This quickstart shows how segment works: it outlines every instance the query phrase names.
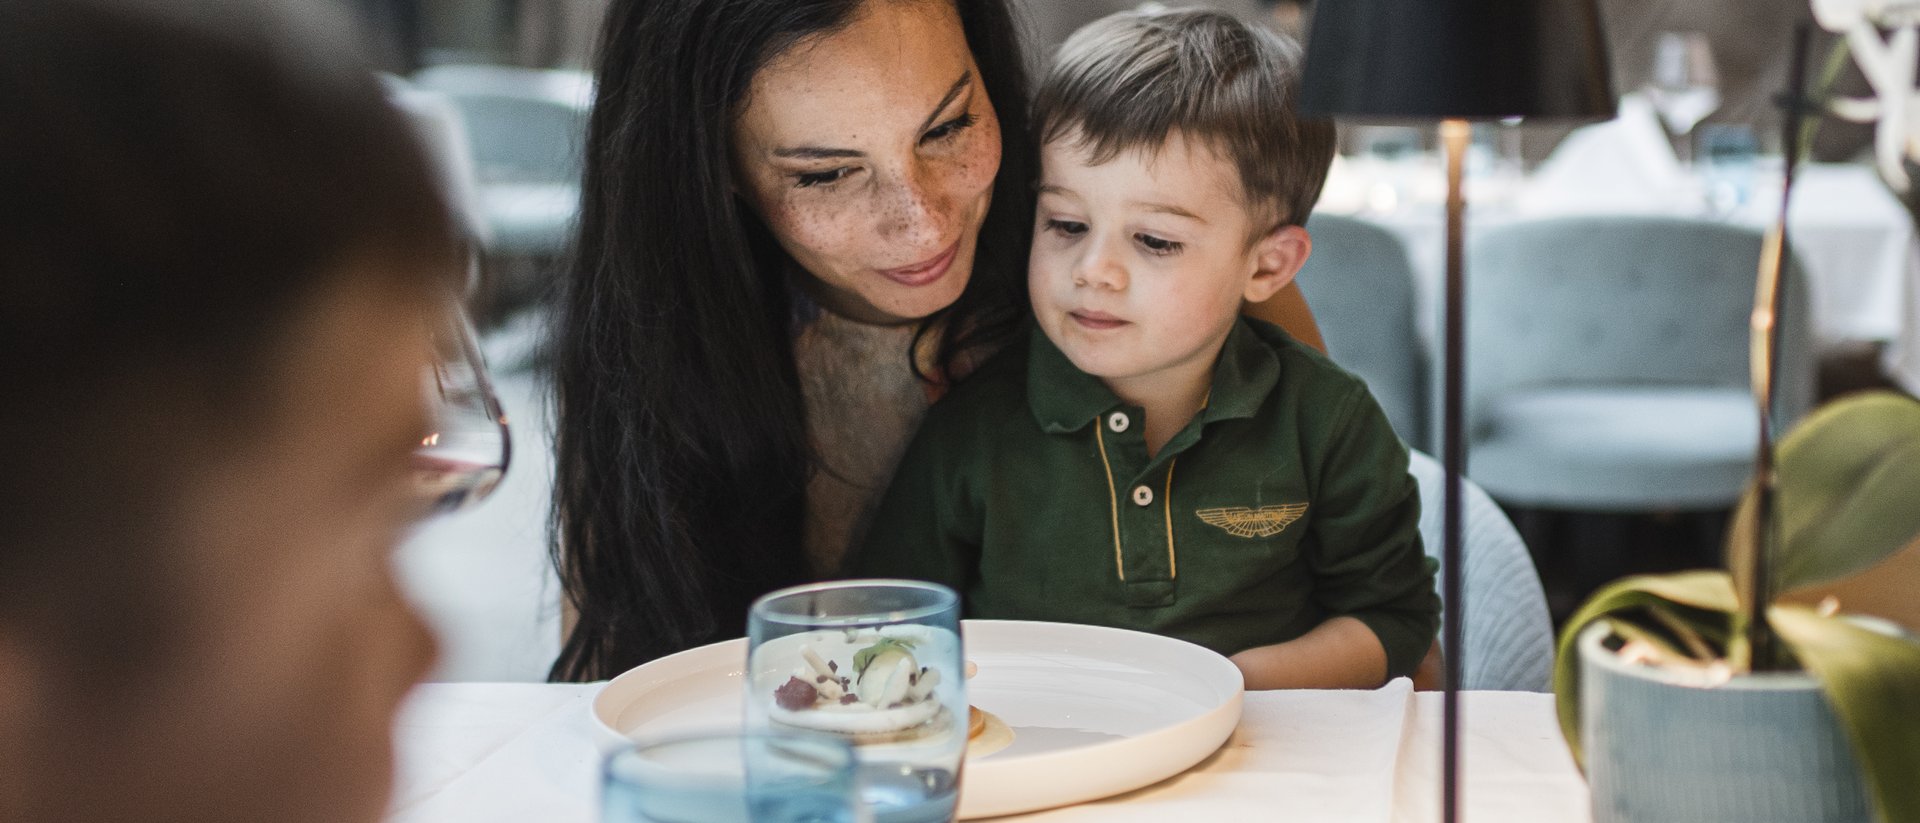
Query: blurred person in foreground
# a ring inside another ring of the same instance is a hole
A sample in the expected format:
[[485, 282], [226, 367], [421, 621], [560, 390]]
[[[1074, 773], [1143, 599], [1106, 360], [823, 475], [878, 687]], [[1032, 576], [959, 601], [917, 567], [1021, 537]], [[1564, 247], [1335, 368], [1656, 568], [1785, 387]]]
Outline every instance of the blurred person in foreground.
[[425, 426], [421, 378], [431, 352], [424, 317], [453, 284], [459, 254], [447, 212], [406, 126], [350, 52], [351, 36], [323, 21], [238, 2], [10, 0], [0, 4], [0, 387], [0, 426], [8, 443], [0, 468], [0, 821], [375, 821], [383, 810], [392, 779], [391, 720], [400, 701], [433, 660], [433, 640], [395, 587], [388, 555], [421, 507], [410, 487], [409, 457]]

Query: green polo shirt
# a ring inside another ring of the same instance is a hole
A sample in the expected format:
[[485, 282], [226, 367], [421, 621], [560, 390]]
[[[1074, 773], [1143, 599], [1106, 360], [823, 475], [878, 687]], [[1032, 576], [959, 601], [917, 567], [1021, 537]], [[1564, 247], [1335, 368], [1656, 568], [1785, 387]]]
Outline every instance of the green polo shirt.
[[1417, 529], [1420, 507], [1405, 448], [1363, 383], [1273, 325], [1242, 318], [1228, 335], [1216, 365], [1207, 405], [1152, 458], [1147, 454], [1141, 410], [1121, 402], [1099, 379], [1081, 372], [1040, 332], [994, 357], [930, 410], [876, 512], [866, 541], [848, 562], [849, 574], [933, 580], [961, 591], [969, 617], [1046, 620], [1116, 626], [1179, 637], [1226, 654], [1297, 638], [1333, 616], [1353, 616], [1373, 630], [1387, 652], [1390, 676], [1411, 675], [1437, 634], [1440, 605]]

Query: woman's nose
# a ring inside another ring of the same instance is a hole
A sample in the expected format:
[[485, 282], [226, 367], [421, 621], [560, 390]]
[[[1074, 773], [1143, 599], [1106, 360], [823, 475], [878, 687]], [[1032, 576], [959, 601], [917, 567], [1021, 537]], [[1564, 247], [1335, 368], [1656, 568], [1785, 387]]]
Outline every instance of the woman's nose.
[[879, 205], [882, 237], [905, 247], [933, 254], [941, 250], [950, 239], [948, 225], [951, 216], [945, 198], [941, 197], [937, 186], [919, 174], [910, 172], [902, 175]]

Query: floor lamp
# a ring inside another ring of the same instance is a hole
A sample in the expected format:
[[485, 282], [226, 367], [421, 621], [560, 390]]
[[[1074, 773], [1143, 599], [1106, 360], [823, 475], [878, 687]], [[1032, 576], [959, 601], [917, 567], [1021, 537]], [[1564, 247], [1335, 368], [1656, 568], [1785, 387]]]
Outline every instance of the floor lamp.
[[1442, 560], [1446, 673], [1443, 700], [1442, 819], [1451, 823], [1459, 817], [1459, 687], [1463, 670], [1462, 529], [1460, 481], [1465, 465], [1463, 421], [1464, 210], [1462, 167], [1472, 121], [1519, 117], [1567, 121], [1606, 119], [1615, 114], [1607, 58], [1595, 0], [1332, 0], [1316, 4], [1307, 49], [1301, 105], [1304, 114], [1358, 122], [1439, 122], [1447, 175], [1444, 352], [1443, 459], [1445, 468]]

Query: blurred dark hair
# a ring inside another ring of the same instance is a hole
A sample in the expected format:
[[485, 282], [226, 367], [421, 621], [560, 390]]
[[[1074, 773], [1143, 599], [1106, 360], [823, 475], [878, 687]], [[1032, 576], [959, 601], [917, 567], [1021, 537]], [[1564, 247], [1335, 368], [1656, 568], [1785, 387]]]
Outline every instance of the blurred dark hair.
[[272, 13], [254, 4], [191, 1], [5, 0], [0, 6], [0, 424], [10, 446], [0, 477], [0, 621], [29, 624], [46, 642], [138, 663], [133, 654], [158, 648], [133, 636], [163, 630], [170, 596], [161, 567], [179, 459], [216, 460], [187, 446], [210, 431], [235, 439], [280, 384], [273, 370], [282, 328], [324, 287], [350, 277], [385, 278], [397, 289], [445, 288], [459, 271], [451, 218], [407, 124], [352, 56], [351, 32], [312, 14]]
[[[751, 599], [808, 575], [802, 541], [805, 484], [813, 465], [794, 360], [788, 276], [797, 267], [736, 193], [729, 153], [733, 121], [759, 68], [803, 39], [836, 31], [851, 22], [864, 0], [615, 0], [599, 47], [598, 98], [589, 129], [577, 254], [557, 331], [557, 454], [553, 559], [577, 620], [550, 675], [559, 681], [604, 678], [661, 655], [741, 634]], [[1033, 152], [1026, 124], [1025, 79], [1017, 36], [1005, 0], [953, 0], [1002, 128], [1002, 161], [969, 284], [953, 306], [921, 323], [921, 334], [941, 328], [936, 361], [943, 374], [963, 352], [1005, 341], [1026, 317], [1025, 260], [1031, 228]]]
[[[1055, 64], [1035, 94], [1034, 119], [1043, 141], [1073, 138], [1089, 152], [1094, 163], [1104, 163], [1126, 150], [1157, 151], [1175, 131], [1204, 142], [1236, 167], [1247, 204], [1283, 224], [1303, 224], [1319, 196], [1336, 149], [1335, 127], [1331, 120], [1300, 117], [1297, 110], [1303, 56], [1298, 41], [1215, 10], [1123, 11], [1085, 25], [1060, 47]], [[1257, 228], [1261, 235], [1275, 227], [1270, 223]]]

